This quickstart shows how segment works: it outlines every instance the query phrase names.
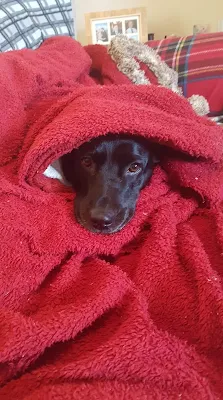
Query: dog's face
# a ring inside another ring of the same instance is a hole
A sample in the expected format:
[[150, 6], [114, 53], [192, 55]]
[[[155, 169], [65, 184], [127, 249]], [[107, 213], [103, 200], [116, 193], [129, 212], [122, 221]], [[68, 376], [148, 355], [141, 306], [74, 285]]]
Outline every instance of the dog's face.
[[97, 233], [110, 234], [121, 230], [133, 216], [140, 191], [146, 184], [149, 180], [152, 174], [154, 163], [154, 158], [149, 149], [149, 143], [144, 139], [140, 137], [123, 135], [109, 135], [96, 138], [82, 145], [68, 154], [63, 156], [61, 162], [64, 175], [72, 185], [76, 193], [75, 204], [75, 214], [78, 222], [90, 231]]

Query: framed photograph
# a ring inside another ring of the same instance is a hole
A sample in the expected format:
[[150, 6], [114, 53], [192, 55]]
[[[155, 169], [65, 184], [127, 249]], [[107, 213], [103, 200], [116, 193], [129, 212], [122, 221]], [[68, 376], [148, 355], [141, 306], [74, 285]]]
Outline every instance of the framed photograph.
[[207, 24], [203, 25], [194, 25], [193, 28], [193, 35], [200, 34], [208, 33], [209, 31], [209, 25]]
[[107, 22], [103, 21], [95, 21], [92, 27], [93, 27], [93, 31], [94, 43], [103, 44], [108, 44], [108, 35], [109, 25]]
[[115, 36], [119, 34], [122, 34], [123, 32], [123, 25], [121, 19], [120, 21], [112, 20], [114, 21], [110, 22], [110, 30], [111, 36]]
[[146, 8], [133, 8], [135, 9], [116, 10], [104, 12], [85, 14], [86, 29], [86, 33], [88, 44], [98, 44], [109, 45], [113, 37], [120, 34], [123, 34], [136, 40], [143, 42], [147, 41], [147, 27]]
[[131, 19], [126, 19], [125, 22], [125, 34], [137, 34], [138, 32], [138, 27], [139, 23], [138, 18], [129, 18]]

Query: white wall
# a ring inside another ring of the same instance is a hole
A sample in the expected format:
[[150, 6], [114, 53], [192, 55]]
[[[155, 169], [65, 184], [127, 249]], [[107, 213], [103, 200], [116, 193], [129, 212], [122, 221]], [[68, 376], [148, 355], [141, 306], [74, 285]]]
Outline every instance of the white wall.
[[74, 5], [76, 17], [76, 26], [77, 38], [82, 44], [86, 44], [85, 29], [85, 14], [93, 12], [116, 10], [130, 8], [143, 7], [147, 7], [148, 0], [140, 0], [140, 4], [138, 0], [94, 0], [94, 2], [89, 0], [72, 0]]
[[147, 7], [148, 33], [154, 32], [157, 39], [162, 38], [166, 35], [174, 34], [181, 35], [188, 35], [193, 33], [193, 24], [209, 24], [212, 32], [218, 30], [218, 24], [220, 20], [223, 20], [223, 0], [182, 0], [184, 1], [176, 0], [94, 0], [94, 2], [87, 0], [72, 0], [74, 4], [74, 11], [76, 15], [76, 28], [77, 38], [82, 44], [86, 44], [85, 29], [85, 13], [114, 10], [138, 7]]

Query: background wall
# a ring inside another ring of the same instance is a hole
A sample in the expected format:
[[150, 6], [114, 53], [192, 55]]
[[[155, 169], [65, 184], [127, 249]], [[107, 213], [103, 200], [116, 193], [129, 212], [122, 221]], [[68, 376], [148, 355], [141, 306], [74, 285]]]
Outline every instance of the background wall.
[[73, 0], [73, 5], [76, 16], [76, 28], [77, 38], [82, 44], [86, 44], [85, 29], [85, 15], [86, 13], [119, 9], [138, 7], [147, 7], [148, 33], [154, 32], [156, 40], [162, 38], [166, 35], [176, 34], [181, 36], [192, 34], [193, 30], [193, 25], [198, 24], [209, 24], [211, 32], [219, 30], [219, 21], [223, 19], [223, 0], [170, 0], [93, 0]]

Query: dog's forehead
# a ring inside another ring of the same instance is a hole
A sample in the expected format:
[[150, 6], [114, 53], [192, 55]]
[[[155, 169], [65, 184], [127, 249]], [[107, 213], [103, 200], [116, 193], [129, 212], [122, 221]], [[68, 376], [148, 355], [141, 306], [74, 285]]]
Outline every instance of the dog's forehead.
[[127, 140], [120, 140], [116, 142], [114, 142], [114, 147], [113, 149], [114, 153], [119, 154], [131, 153], [134, 154], [144, 154], [147, 150], [142, 144], [130, 139], [131, 140]]
[[108, 157], [113, 159], [113, 161], [120, 160], [120, 157], [129, 156], [142, 156], [146, 155], [148, 157], [149, 150], [148, 149], [143, 142], [136, 138], [132, 137], [133, 138], [119, 137], [116, 136], [112, 137], [106, 137], [102, 137], [96, 138], [89, 142], [82, 145], [81, 150], [85, 152], [94, 152], [103, 154], [108, 156]]

